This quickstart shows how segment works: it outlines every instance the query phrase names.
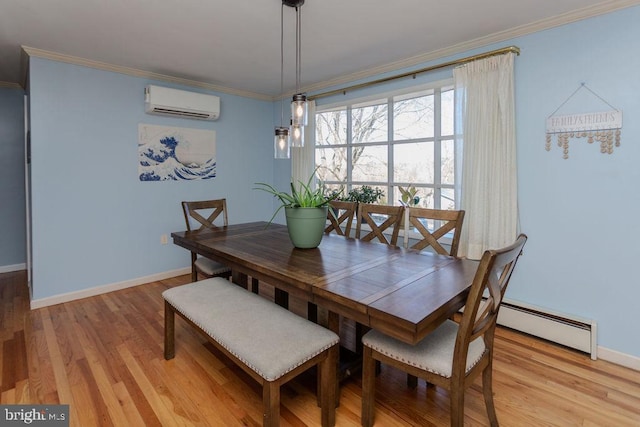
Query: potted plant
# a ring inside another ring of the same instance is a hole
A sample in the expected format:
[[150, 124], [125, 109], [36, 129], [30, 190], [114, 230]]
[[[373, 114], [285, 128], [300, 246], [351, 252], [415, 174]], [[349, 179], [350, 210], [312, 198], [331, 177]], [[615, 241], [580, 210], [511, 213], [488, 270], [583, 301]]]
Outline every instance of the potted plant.
[[280, 200], [281, 204], [268, 222], [271, 223], [279, 211], [284, 208], [289, 236], [295, 247], [300, 248], [315, 248], [320, 244], [325, 228], [329, 202], [340, 195], [334, 193], [326, 195], [322, 186], [312, 190], [311, 185], [315, 171], [306, 183], [299, 181], [297, 186], [291, 181], [290, 186], [291, 191], [289, 193], [278, 190], [270, 184], [259, 182], [254, 189], [261, 190], [269, 193]]
[[[346, 197], [347, 202], [348, 201], [360, 203], [376, 203], [384, 196], [384, 192], [378, 188], [374, 188], [368, 185], [363, 185], [359, 187], [355, 187], [350, 191]], [[362, 219], [361, 222], [366, 222], [366, 220]]]
[[405, 189], [401, 186], [399, 186], [399, 190], [401, 194], [401, 203], [406, 207], [413, 207], [418, 205], [420, 198], [417, 194], [418, 191], [412, 184]]
[[348, 194], [346, 198], [347, 201], [352, 201], [360, 203], [375, 203], [379, 201], [384, 196], [384, 192], [378, 188], [374, 188], [368, 185], [362, 185], [362, 186], [353, 188]]

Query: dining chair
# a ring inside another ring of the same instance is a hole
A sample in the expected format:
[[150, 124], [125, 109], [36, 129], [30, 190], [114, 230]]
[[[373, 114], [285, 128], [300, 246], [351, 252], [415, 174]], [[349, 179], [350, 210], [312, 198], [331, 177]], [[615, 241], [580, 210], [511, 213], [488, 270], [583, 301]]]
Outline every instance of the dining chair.
[[330, 202], [327, 218], [330, 224], [325, 229], [325, 233], [331, 233], [332, 231], [339, 235], [349, 237], [351, 230], [354, 217], [356, 212], [357, 202], [341, 201], [334, 200]]
[[[356, 230], [356, 238], [365, 241], [376, 241], [392, 246], [396, 246], [404, 214], [404, 206], [381, 205], [364, 203], [358, 203], [358, 214]], [[360, 354], [362, 351], [362, 337], [370, 329], [357, 321], [355, 327], [355, 343], [356, 353]], [[369, 230], [363, 229], [364, 224], [368, 226]], [[390, 229], [390, 236], [386, 235]]]
[[527, 239], [526, 234], [521, 234], [514, 243], [502, 249], [485, 251], [481, 259], [467, 296], [465, 308], [458, 323], [448, 319], [414, 346], [387, 336], [375, 330], [371, 330], [363, 338], [362, 411], [362, 426], [371, 426], [374, 421], [375, 381], [375, 369], [377, 361], [402, 370], [437, 386], [447, 389], [449, 394], [451, 426], [462, 426], [464, 419], [464, 391], [482, 374], [483, 397], [491, 426], [499, 426], [493, 400], [492, 375], [493, 344], [498, 311], [515, 266]]
[[[221, 226], [228, 226], [228, 220], [226, 199], [221, 199], [196, 201], [183, 201], [182, 205], [187, 231], [210, 229], [215, 229]], [[198, 274], [205, 278], [218, 277], [229, 278], [232, 273], [230, 268], [223, 264], [204, 257], [198, 256], [195, 252], [191, 252], [191, 259], [192, 269], [191, 278], [193, 282], [198, 281]], [[252, 278], [252, 292], [258, 293], [259, 287], [259, 283], [257, 279]]]
[[[403, 217], [404, 207], [402, 206], [381, 205], [362, 203], [358, 203], [358, 218], [356, 230], [356, 238], [365, 241], [371, 241], [377, 238], [379, 242], [391, 245], [396, 246]], [[385, 233], [391, 228], [391, 234], [388, 239]], [[370, 230], [363, 229], [364, 224], [368, 226]]]
[[[182, 205], [187, 231], [201, 230], [206, 229], [215, 229], [221, 226], [228, 226], [228, 221], [226, 203], [226, 199], [218, 199], [216, 200], [190, 201], [183, 201]], [[204, 257], [198, 256], [195, 252], [191, 252], [191, 259], [192, 269], [191, 278], [193, 282], [198, 281], [198, 274], [206, 278], [215, 277], [223, 277], [227, 278], [231, 276], [231, 270], [228, 266]], [[219, 225], [215, 224], [217, 220]]]
[[[445, 210], [411, 207], [405, 208], [404, 235], [404, 247], [416, 250], [430, 249], [437, 254], [446, 255], [457, 257], [458, 249], [465, 211], [461, 210]], [[417, 385], [417, 378], [411, 374], [407, 374], [407, 385], [414, 389]], [[416, 241], [410, 246], [410, 230], [412, 227], [421, 235]], [[453, 235], [449, 244], [449, 250], [446, 249], [441, 240], [453, 231]], [[428, 231], [431, 226], [433, 228], [433, 232]]]
[[[465, 214], [465, 210], [445, 210], [409, 207], [405, 209], [405, 220], [404, 247], [417, 250], [422, 250], [430, 247], [435, 253], [457, 257], [458, 248], [459, 244], [462, 226]], [[410, 246], [410, 240], [409, 231], [412, 226], [421, 236], [417, 241]], [[446, 236], [453, 231], [449, 251], [444, 247], [441, 239]], [[433, 224], [434, 231], [429, 231], [429, 223]]]
[[[327, 216], [329, 223], [325, 229], [324, 232], [328, 234], [332, 232], [345, 237], [350, 237], [353, 220], [357, 209], [357, 203], [355, 202], [332, 200], [329, 205], [329, 208]], [[307, 302], [307, 319], [317, 323], [318, 317], [318, 312], [317, 305], [311, 302]]]

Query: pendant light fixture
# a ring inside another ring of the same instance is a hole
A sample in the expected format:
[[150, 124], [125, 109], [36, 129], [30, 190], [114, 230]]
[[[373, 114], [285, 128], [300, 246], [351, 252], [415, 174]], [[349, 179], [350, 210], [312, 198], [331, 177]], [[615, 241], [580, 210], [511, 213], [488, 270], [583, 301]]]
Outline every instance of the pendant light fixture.
[[306, 96], [300, 92], [301, 56], [301, 8], [305, 0], [282, 0], [281, 13], [281, 80], [280, 94], [283, 94], [284, 40], [284, 6], [295, 8], [296, 14], [296, 87], [296, 91], [291, 104], [291, 114], [290, 127], [288, 128], [283, 125], [284, 117], [282, 101], [281, 102], [281, 122], [280, 127], [276, 127], [275, 131], [274, 146], [275, 158], [290, 158], [290, 147], [302, 147], [304, 144], [304, 127], [307, 123], [308, 110]]
[[283, 0], [288, 6], [295, 7], [296, 13], [296, 92], [293, 96], [291, 106], [291, 123], [290, 134], [292, 146], [299, 147], [304, 146], [304, 128], [307, 124], [308, 108], [306, 96], [300, 92], [301, 60], [301, 7], [304, 3], [304, 0]]
[[292, 119], [290, 125], [289, 132], [291, 147], [304, 147], [304, 126], [294, 124]]
[[[277, 159], [286, 159], [290, 158], [290, 152], [289, 129], [283, 125], [284, 121], [284, 112], [283, 101], [281, 98], [281, 117], [280, 126], [275, 128], [274, 147], [274, 157]], [[283, 86], [284, 74], [283, 70], [284, 66], [284, 25], [283, 20], [285, 2], [283, 1], [281, 8], [281, 31], [280, 46], [281, 68], [280, 95], [283, 91]]]

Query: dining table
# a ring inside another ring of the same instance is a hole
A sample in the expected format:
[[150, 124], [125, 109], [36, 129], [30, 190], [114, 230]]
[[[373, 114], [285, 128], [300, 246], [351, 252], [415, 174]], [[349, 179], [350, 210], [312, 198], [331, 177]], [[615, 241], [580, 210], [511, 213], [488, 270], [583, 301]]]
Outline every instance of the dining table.
[[203, 256], [228, 265], [233, 273], [233, 282], [247, 287], [247, 276], [263, 281], [280, 291], [307, 301], [327, 310], [327, 327], [339, 334], [340, 315], [410, 344], [415, 344], [463, 307], [478, 265], [476, 261], [462, 259], [373, 242], [367, 242], [334, 234], [325, 234], [317, 248], [300, 250], [291, 244], [286, 225], [263, 222], [250, 222], [209, 229], [175, 232], [171, 234], [174, 244]]

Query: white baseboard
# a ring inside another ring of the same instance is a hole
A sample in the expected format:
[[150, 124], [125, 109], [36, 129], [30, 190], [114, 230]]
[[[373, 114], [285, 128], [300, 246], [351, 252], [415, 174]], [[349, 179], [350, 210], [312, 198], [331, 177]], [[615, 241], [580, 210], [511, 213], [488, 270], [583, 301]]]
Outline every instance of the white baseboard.
[[638, 357], [623, 353], [600, 346], [598, 346], [598, 358], [615, 364], [639, 371], [640, 371], [640, 357]]
[[26, 265], [25, 263], [21, 263], [21, 264], [8, 265], [4, 266], [0, 266], [0, 274], [5, 273], [17, 271], [24, 270], [26, 269]]
[[148, 283], [191, 273], [191, 266], [183, 268], [155, 274], [147, 276], [116, 283], [104, 285], [69, 293], [61, 294], [50, 297], [30, 301], [30, 305], [31, 309], [35, 309], [44, 307], [102, 294], [123, 289]]

